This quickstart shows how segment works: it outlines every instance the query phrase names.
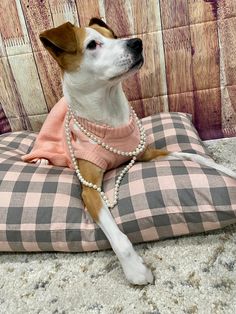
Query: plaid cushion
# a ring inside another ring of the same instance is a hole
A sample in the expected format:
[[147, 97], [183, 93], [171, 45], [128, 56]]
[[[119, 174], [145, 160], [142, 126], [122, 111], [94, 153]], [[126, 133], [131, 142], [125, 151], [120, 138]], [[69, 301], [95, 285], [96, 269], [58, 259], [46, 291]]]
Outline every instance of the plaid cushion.
[[[21, 155], [29, 152], [32, 146], [37, 134], [22, 132], [4, 134], [0, 138], [0, 251], [68, 251], [75, 252], [105, 249], [111, 247], [102, 231], [92, 220], [84, 210], [81, 198], [81, 187], [73, 171], [69, 169], [51, 166], [40, 166], [21, 162]], [[112, 211], [115, 220], [121, 230], [135, 243], [154, 240], [217, 229], [236, 222], [236, 181], [212, 169], [207, 168], [190, 161], [179, 161], [156, 161], [145, 163], [136, 163], [123, 180], [120, 188], [119, 203]], [[160, 148], [166, 148], [172, 151], [183, 151], [197, 153], [203, 155], [207, 154], [191, 122], [190, 116], [182, 113], [163, 113], [150, 117], [144, 118], [143, 123], [147, 133], [152, 139], [153, 144]], [[123, 167], [105, 173], [104, 189], [111, 198], [115, 180]]]

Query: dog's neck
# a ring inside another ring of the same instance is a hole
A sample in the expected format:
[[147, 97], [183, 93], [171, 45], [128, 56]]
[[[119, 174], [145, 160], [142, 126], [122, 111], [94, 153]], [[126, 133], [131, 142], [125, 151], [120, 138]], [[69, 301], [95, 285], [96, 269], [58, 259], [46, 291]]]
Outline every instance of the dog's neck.
[[95, 89], [89, 91], [89, 88], [85, 88], [76, 84], [72, 84], [70, 80], [67, 76], [64, 76], [63, 81], [63, 92], [66, 100], [71, 107], [74, 112], [80, 117], [85, 118], [94, 123], [102, 125], [104, 124], [113, 127], [118, 127], [123, 125], [128, 124], [130, 112], [129, 107], [128, 101], [123, 91], [121, 83], [114, 85], [100, 86]]

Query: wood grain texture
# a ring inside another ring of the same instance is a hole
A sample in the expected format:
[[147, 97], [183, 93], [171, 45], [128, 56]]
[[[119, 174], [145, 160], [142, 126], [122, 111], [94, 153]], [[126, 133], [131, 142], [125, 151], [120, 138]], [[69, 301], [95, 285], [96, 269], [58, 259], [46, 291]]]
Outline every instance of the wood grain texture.
[[23, 35], [22, 27], [21, 26], [16, 4], [15, 0], [1, 0], [0, 3], [0, 28], [3, 39], [7, 39], [11, 38], [22, 37]]
[[[220, 81], [219, 47], [218, 42], [217, 23], [213, 21], [199, 24], [191, 25], [190, 28], [193, 51], [192, 56], [192, 68], [194, 92], [195, 112], [194, 119], [196, 126], [203, 137], [207, 136], [216, 137], [222, 136], [221, 127], [222, 127], [221, 122], [222, 121], [221, 114], [221, 104]], [[203, 131], [208, 126], [215, 130], [213, 132]], [[206, 136], [202, 133], [208, 134]]]
[[188, 1], [186, 0], [160, 0], [161, 16], [162, 21], [163, 29], [167, 29], [174, 28], [187, 25], [189, 24], [188, 7]]
[[143, 40], [143, 44], [145, 48], [144, 51], [144, 57], [145, 63], [143, 67], [140, 72], [140, 85], [142, 93], [143, 98], [148, 98], [165, 94], [166, 90], [166, 84], [162, 84], [164, 83], [162, 79], [165, 69], [160, 61], [164, 59], [162, 57], [163, 52], [163, 48], [162, 37], [160, 36], [160, 32], [154, 32], [156, 33], [146, 34], [139, 37]]
[[40, 82], [42, 86], [43, 92], [45, 97], [48, 110], [50, 110], [57, 102], [62, 96], [61, 72], [57, 64], [53, 58], [49, 55], [47, 51], [38, 51], [40, 52], [35, 52], [34, 56], [37, 65], [38, 73], [40, 78]]
[[232, 0], [222, 0], [218, 1], [218, 18], [220, 19], [225, 18], [223, 19], [234, 17], [236, 17], [236, 1]]
[[195, 116], [194, 103], [194, 96], [193, 92], [185, 92], [183, 93], [173, 94], [168, 96], [169, 106], [169, 111], [174, 112], [186, 112], [192, 114], [194, 120]]
[[219, 28], [221, 44], [221, 48], [224, 60], [223, 59], [225, 73], [226, 85], [231, 85], [235, 84], [236, 80], [236, 17], [228, 19], [221, 20], [219, 24]]
[[0, 34], [0, 57], [5, 57], [7, 55], [3, 39], [1, 32]]
[[39, 39], [39, 33], [45, 30], [53, 27], [53, 23], [49, 4], [48, 0], [44, 0], [40, 1], [36, 0], [21, 0], [22, 8], [25, 17], [25, 21], [27, 26], [28, 32], [30, 39], [33, 51], [38, 51], [43, 49], [43, 47]]
[[0, 133], [6, 130], [30, 129], [39, 130], [48, 112], [62, 95], [61, 80], [61, 74], [59, 68], [40, 43], [39, 38], [39, 33], [44, 30], [58, 25], [66, 21], [70, 21], [76, 25], [87, 26], [91, 17], [95, 16], [103, 18], [114, 30], [118, 36], [132, 38], [137, 36], [143, 39], [145, 63], [140, 72], [126, 80], [123, 85], [129, 99], [134, 106], [140, 117], [162, 111], [179, 111], [192, 113], [195, 123], [203, 138], [212, 138], [236, 134], [236, 33], [236, 1], [225, 0], [87, 0], [1, 0], [0, 4], [0, 123]]
[[188, 0], [189, 16], [190, 25], [191, 24], [206, 22], [216, 20], [217, 18], [216, 12], [214, 8], [212, 3], [210, 1], [196, 0]]
[[221, 121], [221, 93], [220, 88], [213, 88], [215, 89], [198, 90], [194, 92], [194, 102], [195, 106], [194, 107], [195, 111], [194, 116], [194, 123], [202, 139], [210, 139], [219, 138], [223, 136]]
[[189, 27], [183, 27], [179, 28], [169, 29], [163, 31], [163, 38], [165, 55], [166, 75], [168, 94], [173, 94], [185, 92], [193, 90], [192, 73], [192, 65], [191, 67], [192, 59], [192, 52], [191, 39], [190, 34]]
[[14, 124], [11, 124], [10, 118], [14, 117], [18, 117], [19, 123], [18, 130], [22, 129], [25, 130], [33, 130], [25, 110], [23, 102], [17, 88], [15, 80], [8, 58], [0, 58], [0, 74], [1, 72], [0, 89], [1, 92], [0, 97], [0, 101], [2, 108], [5, 112], [5, 116], [7, 117], [12, 130], [14, 130]]
[[[17, 55], [9, 57], [9, 62], [14, 78], [17, 88], [19, 94], [20, 94], [24, 107], [25, 111], [27, 115], [31, 115], [39, 113], [39, 112], [44, 113], [48, 112], [47, 108], [43, 94], [39, 78], [34, 59], [32, 54], [23, 54], [21, 55]], [[32, 88], [28, 88], [29, 85]], [[19, 64], [21, 65], [19, 68]]]
[[167, 96], [161, 96], [159, 97], [154, 97], [146, 99], [140, 99], [132, 101], [131, 102], [131, 103], [137, 114], [141, 119], [142, 117], [152, 115], [158, 112], [163, 112], [164, 110], [166, 100]]
[[118, 37], [122, 37], [127, 36], [133, 33], [134, 33], [133, 25], [132, 10], [131, 5], [132, 7], [132, 1], [128, 0], [115, 0], [117, 1], [104, 0], [104, 5], [106, 21], [109, 26], [113, 29]]
[[80, 0], [76, 0], [76, 4], [78, 13], [79, 23], [81, 27], [85, 27], [88, 26], [89, 22], [92, 17], [96, 17], [105, 18], [105, 17], [100, 15], [99, 6], [99, 0], [86, 0], [88, 1]]
[[222, 89], [221, 93], [222, 97], [222, 127], [224, 135], [225, 136], [234, 136], [232, 135], [236, 129], [236, 85], [232, 85], [234, 86], [226, 86]]
[[74, 0], [49, 0], [49, 4], [53, 22], [53, 25], [56, 27], [68, 21], [72, 23], [72, 24], [79, 25], [77, 10], [76, 4]]
[[194, 90], [198, 90], [216, 87], [220, 87], [220, 81], [219, 50], [218, 39], [217, 26], [216, 22], [210, 22], [208, 23], [204, 23], [192, 25], [190, 27], [191, 38], [192, 52], [192, 70], [194, 86]]
[[133, 0], [131, 8], [132, 8], [132, 14], [134, 22], [133, 24], [134, 26], [134, 33], [137, 34], [146, 34], [151, 32], [155, 32], [161, 30], [160, 10], [159, 5], [159, 1], [153, 0]]

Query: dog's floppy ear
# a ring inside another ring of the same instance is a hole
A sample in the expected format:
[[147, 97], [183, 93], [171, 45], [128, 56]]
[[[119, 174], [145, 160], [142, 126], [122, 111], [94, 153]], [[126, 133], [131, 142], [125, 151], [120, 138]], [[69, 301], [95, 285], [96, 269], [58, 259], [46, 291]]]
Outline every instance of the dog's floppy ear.
[[94, 17], [90, 20], [89, 24], [90, 28], [91, 26], [95, 26], [94, 27], [96, 30], [96, 25], [100, 26], [101, 27], [106, 28], [111, 33], [112, 37], [116, 39], [117, 37], [114, 32], [105, 22], [98, 18]]
[[77, 49], [76, 37], [75, 34], [74, 29], [74, 25], [69, 22], [63, 24], [58, 27], [47, 30], [43, 32], [39, 35], [39, 37], [44, 46], [56, 60], [59, 56], [64, 53], [76, 53]]

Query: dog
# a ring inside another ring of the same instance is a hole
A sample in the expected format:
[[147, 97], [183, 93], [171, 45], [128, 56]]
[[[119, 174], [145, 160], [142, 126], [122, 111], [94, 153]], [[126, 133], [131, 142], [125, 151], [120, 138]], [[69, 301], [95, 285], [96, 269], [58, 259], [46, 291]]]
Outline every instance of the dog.
[[[154, 149], [148, 146], [145, 141], [145, 135], [139, 122], [134, 113], [132, 114], [126, 97], [122, 89], [122, 81], [139, 70], [144, 63], [142, 42], [140, 38], [124, 39], [118, 39], [114, 32], [105, 22], [97, 18], [92, 18], [88, 27], [77, 27], [68, 22], [58, 27], [47, 30], [40, 34], [41, 42], [58, 64], [62, 71], [62, 80], [64, 100], [52, 109], [45, 124], [42, 128], [44, 135], [37, 138], [35, 146], [31, 153], [22, 158], [26, 161], [46, 165], [50, 163], [61, 166], [68, 166], [75, 169], [82, 184], [82, 199], [89, 214], [104, 232], [120, 262], [127, 280], [133, 285], [144, 285], [154, 283], [154, 277], [151, 271], [145, 264], [143, 260], [136, 252], [127, 236], [120, 231], [109, 210], [109, 204], [101, 190], [104, 172], [108, 170], [133, 159], [133, 163], [137, 160], [142, 162], [160, 158], [191, 160], [200, 164], [212, 167], [229, 175], [236, 178], [236, 173], [204, 157], [192, 154]], [[67, 137], [63, 143], [70, 145], [65, 155], [62, 146], [55, 148], [46, 146], [43, 154], [41, 144], [47, 136], [53, 137], [54, 144], [60, 137], [65, 137], [62, 129], [67, 124]], [[110, 144], [98, 142], [97, 138], [105, 127], [107, 140], [111, 139]], [[116, 139], [119, 153], [117, 158], [114, 157], [114, 144], [110, 135], [113, 131], [117, 134]], [[67, 104], [76, 117], [79, 117], [80, 124], [76, 124], [72, 117], [66, 118], [68, 111]], [[129, 135], [131, 140], [120, 131], [132, 124]], [[53, 149], [63, 153], [55, 156]], [[84, 123], [90, 132], [86, 130], [82, 132]], [[128, 149], [131, 153], [126, 154], [122, 151]], [[139, 137], [139, 132], [143, 135], [141, 141]], [[137, 154], [132, 152], [137, 147]], [[47, 127], [51, 123], [52, 127]], [[125, 171], [129, 170], [126, 166]], [[47, 154], [47, 150], [51, 152]]]

